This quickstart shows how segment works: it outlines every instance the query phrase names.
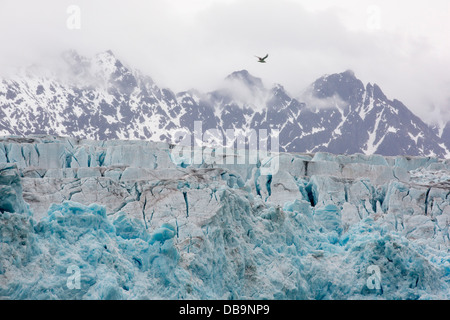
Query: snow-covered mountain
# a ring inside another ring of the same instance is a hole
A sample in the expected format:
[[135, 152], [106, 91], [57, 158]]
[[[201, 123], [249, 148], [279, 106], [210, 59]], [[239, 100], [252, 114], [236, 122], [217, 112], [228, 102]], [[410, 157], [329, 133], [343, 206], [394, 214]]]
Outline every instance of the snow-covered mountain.
[[234, 72], [227, 77], [224, 86], [206, 94], [194, 90], [176, 93], [168, 89], [158, 87], [150, 77], [124, 65], [111, 51], [101, 53], [90, 59], [81, 56], [73, 50], [63, 54], [64, 65], [59, 72], [29, 68], [13, 77], [3, 79], [0, 85], [0, 135], [15, 135], [46, 134], [93, 139], [142, 139], [156, 141], [175, 142], [178, 131], [191, 132], [194, 128], [194, 121], [202, 121], [203, 130], [216, 129], [224, 133], [228, 129], [257, 130], [261, 129], [280, 130], [279, 141], [281, 151], [300, 152], [312, 152], [325, 151], [337, 154], [361, 153], [366, 154], [426, 156], [448, 157], [450, 153], [450, 124], [446, 127], [440, 136], [399, 101], [388, 99], [377, 84], [363, 84], [351, 71], [323, 76], [312, 83], [300, 97], [292, 97], [279, 83], [269, 88], [264, 86], [263, 81], [244, 70]]

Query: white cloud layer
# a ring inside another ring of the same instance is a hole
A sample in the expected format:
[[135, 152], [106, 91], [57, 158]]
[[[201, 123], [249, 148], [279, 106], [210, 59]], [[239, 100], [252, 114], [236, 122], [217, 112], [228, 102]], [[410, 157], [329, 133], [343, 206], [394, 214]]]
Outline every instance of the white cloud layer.
[[[389, 98], [399, 99], [426, 121], [442, 119], [450, 120], [450, 76], [448, 72], [450, 68], [450, 2], [446, 0], [431, 0], [427, 2], [372, 0], [321, 0], [313, 1], [291, 0], [135, 0], [128, 1], [107, 0], [51, 0], [30, 1], [18, 0], [1, 0], [0, 5], [0, 31], [2, 44], [0, 54], [0, 73], [7, 73], [12, 67], [34, 63], [51, 64], [62, 51], [72, 48], [87, 56], [110, 49], [125, 63], [139, 69], [153, 78], [158, 84], [180, 91], [192, 88], [211, 90], [233, 71], [246, 69], [252, 74], [263, 79], [266, 84], [280, 83], [295, 96], [319, 76], [351, 69], [364, 83], [373, 82], [379, 84]], [[67, 29], [67, 8], [72, 5], [80, 7], [80, 29]], [[266, 64], [258, 64], [254, 55], [270, 54]]]

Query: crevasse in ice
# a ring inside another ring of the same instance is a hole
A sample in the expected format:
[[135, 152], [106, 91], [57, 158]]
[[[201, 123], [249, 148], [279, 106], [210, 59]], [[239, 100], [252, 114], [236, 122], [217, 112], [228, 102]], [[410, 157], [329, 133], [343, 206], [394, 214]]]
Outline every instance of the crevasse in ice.
[[52, 137], [8, 138], [0, 140], [0, 299], [448, 299], [450, 294], [450, 161], [433, 158], [389, 157], [359, 155], [305, 154], [284, 153], [279, 156], [279, 170], [272, 175], [263, 175], [259, 164], [193, 164], [189, 157], [175, 162], [171, 145], [140, 141], [91, 141]]

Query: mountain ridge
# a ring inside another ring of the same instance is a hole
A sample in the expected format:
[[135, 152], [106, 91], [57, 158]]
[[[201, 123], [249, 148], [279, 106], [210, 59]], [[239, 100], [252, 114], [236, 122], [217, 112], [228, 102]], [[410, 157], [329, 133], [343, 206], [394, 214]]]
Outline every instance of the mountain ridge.
[[43, 77], [31, 72], [8, 79], [2, 79], [0, 86], [0, 135], [19, 135], [46, 134], [103, 140], [118, 139], [145, 139], [174, 143], [180, 132], [193, 132], [195, 121], [202, 121], [203, 129], [216, 129], [224, 133], [227, 129], [252, 130], [280, 130], [279, 139], [280, 151], [299, 152], [318, 152], [323, 151], [338, 154], [362, 153], [367, 154], [450, 157], [450, 125], [445, 126], [441, 137], [429, 126], [413, 113], [400, 101], [386, 97], [379, 85], [369, 83], [365, 85], [351, 70], [323, 76], [317, 79], [308, 87], [304, 96], [292, 97], [280, 83], [266, 88], [261, 79], [252, 75], [246, 70], [235, 71], [225, 78], [225, 85], [217, 90], [205, 93], [193, 90], [176, 93], [167, 88], [159, 88], [152, 78], [126, 66], [110, 51], [102, 52], [89, 59], [72, 50], [62, 55], [67, 67], [65, 75], [67, 81], [63, 81], [56, 75]]

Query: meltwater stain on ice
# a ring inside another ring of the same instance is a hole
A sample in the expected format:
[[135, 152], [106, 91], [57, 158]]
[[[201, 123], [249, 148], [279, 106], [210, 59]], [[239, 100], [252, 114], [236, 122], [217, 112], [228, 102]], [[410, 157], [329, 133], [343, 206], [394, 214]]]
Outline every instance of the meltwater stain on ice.
[[[450, 162], [441, 159], [368, 156], [337, 156], [322, 153], [307, 155], [286, 153], [280, 156], [280, 170], [271, 176], [262, 176], [256, 165], [191, 165], [189, 161], [171, 162], [169, 145], [143, 142], [89, 141], [47, 137], [20, 140], [2, 140], [0, 150], [0, 299], [448, 299], [450, 294]], [[377, 288], [371, 285], [372, 274], [367, 270], [377, 270]], [[79, 274], [79, 286], [70, 286], [68, 281]], [[67, 273], [67, 269], [80, 271], [76, 275]], [[136, 153], [143, 157], [130, 157]]]

